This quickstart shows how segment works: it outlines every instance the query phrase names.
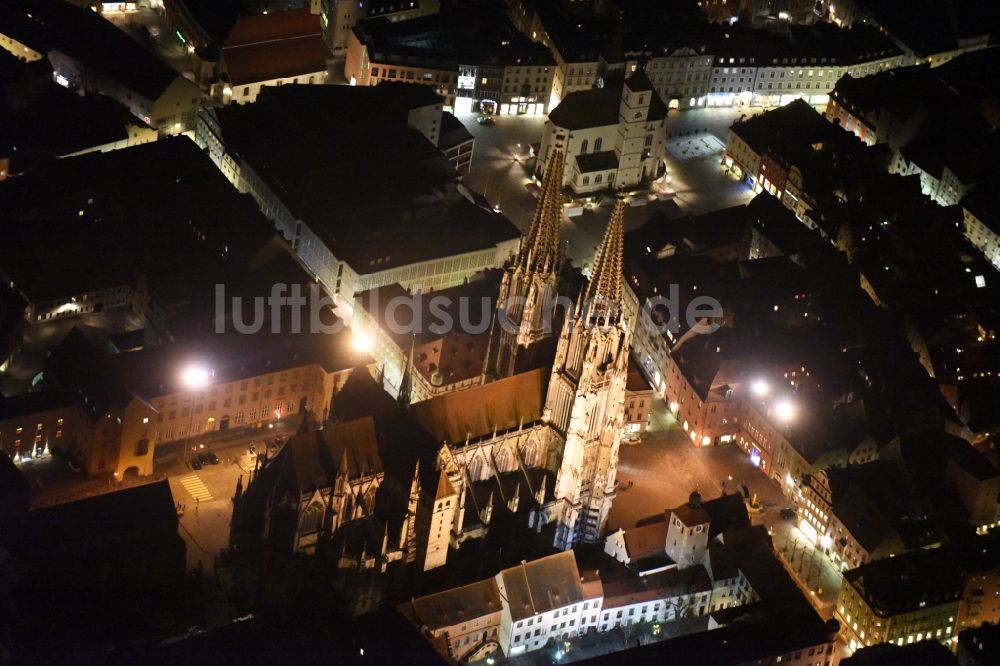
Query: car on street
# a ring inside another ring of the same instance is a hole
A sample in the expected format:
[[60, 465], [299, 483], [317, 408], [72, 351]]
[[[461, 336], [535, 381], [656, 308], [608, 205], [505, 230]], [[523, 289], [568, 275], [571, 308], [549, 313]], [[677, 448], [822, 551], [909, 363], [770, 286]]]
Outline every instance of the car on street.
[[780, 510], [780, 517], [783, 519], [790, 520], [795, 518], [797, 514], [795, 509], [790, 507], [786, 507]]
[[220, 463], [220, 459], [215, 453], [210, 451], [202, 455], [204, 461], [211, 465], [215, 465]]
[[476, 122], [480, 125], [487, 126], [495, 124], [495, 119], [491, 116], [479, 116]]
[[193, 470], [201, 470], [203, 466], [200, 460], [200, 456], [194, 456], [190, 461], [190, 465]]

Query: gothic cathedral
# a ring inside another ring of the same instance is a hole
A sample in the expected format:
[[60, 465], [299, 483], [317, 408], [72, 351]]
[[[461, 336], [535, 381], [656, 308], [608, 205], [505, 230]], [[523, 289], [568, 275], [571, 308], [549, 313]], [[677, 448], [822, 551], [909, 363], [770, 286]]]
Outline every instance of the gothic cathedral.
[[[601, 538], [616, 490], [616, 471], [620, 444], [631, 335], [629, 324], [625, 319], [622, 289], [625, 200], [617, 199], [606, 233], [598, 250], [583, 299], [566, 309], [560, 330], [545, 399], [544, 419], [564, 443], [556, 471], [554, 498], [546, 508], [549, 520], [556, 521], [555, 546], [566, 550], [578, 543], [595, 543]], [[524, 367], [521, 359], [530, 360], [532, 348], [552, 335], [552, 321], [555, 314], [557, 273], [561, 265], [560, 227], [562, 208], [561, 178], [564, 156], [557, 150], [548, 165], [539, 202], [516, 259], [503, 276], [497, 321], [502, 324], [497, 353], [496, 372], [500, 378], [512, 376]]]

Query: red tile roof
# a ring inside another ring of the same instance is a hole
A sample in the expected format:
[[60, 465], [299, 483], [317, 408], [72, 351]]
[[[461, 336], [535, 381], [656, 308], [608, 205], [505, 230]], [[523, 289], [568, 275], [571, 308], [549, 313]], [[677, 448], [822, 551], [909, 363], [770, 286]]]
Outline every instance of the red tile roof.
[[306, 10], [242, 17], [234, 26], [223, 49], [222, 55], [232, 84], [239, 85], [318, 72], [326, 70], [326, 48], [322, 38], [319, 17]]
[[319, 15], [310, 13], [307, 9], [241, 17], [233, 27], [224, 45], [225, 48], [256, 44], [312, 35], [319, 35], [321, 31]]
[[235, 86], [326, 71], [326, 48], [320, 33], [316, 34], [242, 46], [223, 48], [222, 57], [231, 82]]

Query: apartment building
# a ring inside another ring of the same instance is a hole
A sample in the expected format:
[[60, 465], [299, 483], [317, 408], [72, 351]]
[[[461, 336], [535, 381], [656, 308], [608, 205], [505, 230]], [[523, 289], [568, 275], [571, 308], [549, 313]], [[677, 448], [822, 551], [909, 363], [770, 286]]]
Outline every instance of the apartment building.
[[955, 632], [962, 586], [961, 576], [949, 555], [940, 549], [925, 551], [921, 550], [875, 561], [845, 572], [836, 604], [835, 617], [840, 622], [851, 649], [882, 643], [905, 645], [927, 639], [949, 642]]

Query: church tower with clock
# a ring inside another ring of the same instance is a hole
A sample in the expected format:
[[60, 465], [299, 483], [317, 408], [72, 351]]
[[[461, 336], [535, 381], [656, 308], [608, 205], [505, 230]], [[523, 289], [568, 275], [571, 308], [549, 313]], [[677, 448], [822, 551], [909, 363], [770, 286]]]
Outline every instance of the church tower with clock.
[[658, 127], [662, 125], [662, 120], [656, 121], [650, 117], [651, 105], [657, 93], [642, 67], [624, 81], [619, 110], [619, 135], [617, 144], [620, 148], [620, 156], [617, 183], [636, 183], [642, 181], [644, 177], [654, 177], [655, 173], [649, 173], [649, 165], [654, 146], [654, 136]]

